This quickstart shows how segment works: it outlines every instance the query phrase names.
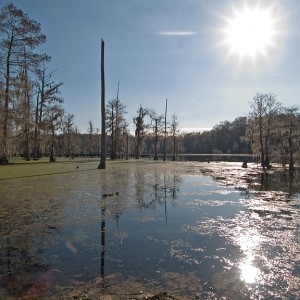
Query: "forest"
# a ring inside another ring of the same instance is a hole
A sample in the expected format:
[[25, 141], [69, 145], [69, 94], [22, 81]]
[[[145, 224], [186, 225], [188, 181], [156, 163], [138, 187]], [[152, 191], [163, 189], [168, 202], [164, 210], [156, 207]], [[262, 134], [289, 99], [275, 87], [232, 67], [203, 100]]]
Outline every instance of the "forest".
[[[76, 156], [99, 156], [101, 147], [100, 140], [100, 129], [90, 120], [87, 125], [87, 133], [82, 133], [75, 123], [75, 116], [64, 109], [63, 105], [64, 101], [60, 91], [63, 82], [55, 82], [55, 71], [48, 70], [48, 63], [52, 60], [50, 55], [36, 51], [39, 45], [46, 43], [46, 37], [41, 30], [41, 24], [30, 18], [27, 14], [10, 3], [2, 7], [0, 13], [0, 163], [4, 165], [9, 164], [11, 158], [20, 156], [28, 161], [32, 159], [37, 160], [43, 156], [49, 157], [50, 162], [54, 162], [56, 156], [64, 156], [72, 158]], [[272, 162], [282, 163], [292, 169], [300, 163], [300, 118], [298, 105], [286, 107], [272, 94], [257, 93], [249, 102], [249, 112], [247, 116], [241, 116], [232, 121], [224, 121], [216, 125], [209, 131], [187, 133], [181, 132], [177, 115], [173, 114], [167, 119], [166, 115], [159, 115], [155, 110], [142, 105], [138, 108], [134, 120], [135, 132], [129, 132], [129, 123], [126, 117], [126, 105], [117, 97], [108, 101], [106, 105], [106, 125], [107, 155], [112, 159], [139, 158], [145, 156], [157, 159], [162, 155], [169, 155], [172, 160], [176, 160], [180, 154], [253, 154], [258, 158], [263, 168], [270, 168]]]

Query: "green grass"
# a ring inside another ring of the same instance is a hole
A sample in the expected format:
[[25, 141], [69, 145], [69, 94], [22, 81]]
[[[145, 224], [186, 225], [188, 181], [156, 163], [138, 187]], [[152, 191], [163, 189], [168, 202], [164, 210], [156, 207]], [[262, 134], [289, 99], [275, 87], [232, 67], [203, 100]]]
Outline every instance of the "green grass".
[[[11, 179], [31, 177], [49, 175], [77, 172], [96, 170], [98, 167], [100, 160], [99, 158], [76, 158], [72, 160], [65, 158], [58, 158], [55, 163], [50, 163], [48, 158], [43, 158], [39, 160], [35, 161], [26, 161], [20, 158], [15, 158], [11, 160], [9, 165], [1, 166], [0, 164], [0, 180], [4, 180]], [[153, 160], [142, 160], [114, 160], [116, 161], [107, 160], [107, 169], [109, 169], [114, 166], [114, 167], [123, 165], [125, 163], [143, 164], [146, 163], [159, 163], [159, 161], [154, 162]]]
[[58, 158], [55, 163], [50, 163], [48, 158], [43, 158], [37, 161], [27, 161], [17, 158], [11, 160], [9, 165], [4, 166], [0, 166], [0, 180], [29, 177], [48, 175], [65, 173], [76, 172], [91, 170], [97, 169], [99, 162], [98, 158], [93, 159], [89, 158], [80, 158], [71, 160], [64, 158]]

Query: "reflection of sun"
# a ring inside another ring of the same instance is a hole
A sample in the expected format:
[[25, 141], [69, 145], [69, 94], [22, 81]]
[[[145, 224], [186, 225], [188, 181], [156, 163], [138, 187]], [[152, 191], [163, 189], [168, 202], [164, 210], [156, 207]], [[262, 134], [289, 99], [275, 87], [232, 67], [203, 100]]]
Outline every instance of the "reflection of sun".
[[252, 261], [250, 260], [244, 260], [239, 264], [239, 268], [241, 272], [241, 280], [242, 280], [246, 283], [250, 283], [248, 284], [254, 283], [256, 282], [260, 275], [260, 270], [252, 265]]
[[239, 267], [241, 274], [241, 279], [246, 283], [251, 284], [257, 282], [262, 272], [258, 268], [253, 265], [253, 261], [255, 258], [255, 250], [259, 247], [261, 240], [259, 234], [254, 229], [250, 229], [245, 232], [241, 232], [237, 239], [242, 251], [245, 256], [243, 260], [239, 263]]
[[276, 37], [279, 35], [278, 27], [279, 19], [275, 13], [275, 8], [271, 6], [264, 8], [257, 5], [253, 7], [249, 7], [245, 2], [243, 7], [238, 9], [234, 8], [234, 12], [232, 16], [225, 18], [226, 25], [222, 31], [224, 35], [222, 44], [227, 48], [230, 56], [235, 55], [242, 61], [249, 58], [255, 61], [259, 56], [268, 57], [273, 49], [277, 47]]

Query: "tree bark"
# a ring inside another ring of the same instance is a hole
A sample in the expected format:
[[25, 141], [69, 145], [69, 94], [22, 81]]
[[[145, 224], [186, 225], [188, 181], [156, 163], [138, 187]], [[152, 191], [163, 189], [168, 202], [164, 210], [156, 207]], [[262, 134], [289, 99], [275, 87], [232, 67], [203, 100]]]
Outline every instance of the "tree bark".
[[102, 120], [101, 127], [101, 153], [100, 164], [98, 165], [98, 169], [106, 169], [106, 133], [105, 104], [105, 88], [104, 67], [104, 42], [105, 41], [101, 40], [101, 116]]
[[167, 160], [166, 159], [166, 143], [167, 127], [167, 120], [166, 122], [167, 116], [167, 98], [166, 100], [165, 115], [165, 129], [164, 144], [164, 152], [163, 161]]
[[13, 40], [13, 35], [12, 33], [11, 37], [7, 54], [6, 61], [6, 73], [5, 92], [4, 115], [3, 126], [2, 139], [3, 137], [2, 144], [2, 151], [0, 160], [0, 164], [5, 165], [9, 164], [8, 163], [7, 143], [8, 135], [8, 128], [7, 130], [8, 124], [9, 105], [10, 89], [9, 90], [10, 82], [10, 60], [12, 48]]
[[175, 161], [176, 159], [175, 153], [176, 151], [176, 136], [174, 133], [173, 140], [173, 152], [172, 161]]

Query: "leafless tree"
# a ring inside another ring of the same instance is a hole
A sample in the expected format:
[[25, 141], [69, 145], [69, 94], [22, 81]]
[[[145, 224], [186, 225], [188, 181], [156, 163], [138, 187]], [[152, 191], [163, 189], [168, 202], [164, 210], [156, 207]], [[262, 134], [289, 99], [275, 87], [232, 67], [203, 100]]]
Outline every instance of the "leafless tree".
[[40, 134], [42, 129], [43, 131], [42, 125], [46, 122], [43, 122], [43, 118], [45, 110], [48, 110], [47, 105], [53, 104], [53, 105], [57, 104], [61, 104], [63, 101], [59, 94], [60, 94], [59, 88], [64, 84], [61, 82], [55, 83], [53, 79], [53, 74], [57, 71], [55, 70], [49, 73], [44, 63], [41, 67], [36, 70], [37, 78], [36, 87], [37, 85], [38, 94], [36, 106], [36, 117], [35, 124], [36, 128], [35, 135], [35, 149], [34, 154], [35, 158], [39, 158], [41, 156], [40, 145], [40, 141], [41, 137]]
[[154, 110], [150, 110], [149, 113], [149, 115], [154, 124], [153, 125], [155, 140], [154, 152], [155, 152], [154, 156], [154, 160], [158, 160], [158, 140], [159, 136], [162, 132], [163, 128], [162, 129], [163, 123], [162, 124], [163, 116], [161, 115], [157, 115], [156, 111]]
[[63, 131], [66, 137], [66, 157], [69, 157], [71, 154], [73, 158], [74, 156], [74, 152], [75, 142], [73, 138], [75, 131], [74, 118], [76, 117], [72, 114], [68, 114], [64, 116], [63, 121]]
[[56, 132], [62, 128], [63, 118], [64, 114], [64, 110], [60, 104], [52, 104], [54, 105], [50, 105], [46, 106], [45, 114], [44, 119], [44, 126], [48, 131], [50, 134], [49, 149], [50, 147], [50, 162], [55, 162], [54, 153], [54, 147]]
[[276, 124], [279, 124], [276, 120], [281, 107], [281, 103], [277, 100], [275, 95], [269, 94], [261, 94], [257, 93], [253, 100], [250, 104], [251, 111], [248, 120], [247, 136], [250, 141], [252, 146], [253, 152], [260, 156], [261, 164], [265, 171], [265, 168], [270, 168], [270, 144], [273, 136], [276, 129]]
[[138, 116], [133, 120], [136, 127], [135, 133], [136, 143], [136, 157], [134, 158], [138, 159], [140, 158], [141, 152], [142, 141], [145, 133], [146, 126], [144, 121], [145, 117], [149, 114], [149, 109], [147, 108], [143, 108], [141, 105], [138, 111], [137, 110]]
[[172, 138], [172, 145], [173, 143], [172, 152], [172, 161], [175, 161], [176, 159], [176, 157], [177, 137], [179, 133], [179, 127], [178, 129], [179, 123], [177, 120], [178, 118], [176, 114], [174, 114], [171, 116], [170, 129], [170, 134]]
[[282, 143], [282, 148], [281, 154], [287, 157], [289, 165], [289, 170], [294, 170], [295, 166], [295, 161], [296, 157], [300, 155], [299, 151], [300, 139], [300, 120], [299, 107], [295, 106], [283, 108], [283, 114], [280, 115], [280, 122], [279, 133], [280, 139]]
[[94, 151], [93, 148], [93, 139], [94, 129], [94, 125], [92, 121], [90, 120], [88, 123], [88, 129], [87, 131], [89, 135], [89, 155], [92, 155]]
[[124, 144], [123, 136], [127, 130], [127, 124], [125, 119], [126, 111], [126, 106], [122, 103], [118, 97], [109, 101], [106, 107], [106, 122], [107, 132], [110, 137], [110, 152], [111, 159], [115, 159], [120, 157]]

